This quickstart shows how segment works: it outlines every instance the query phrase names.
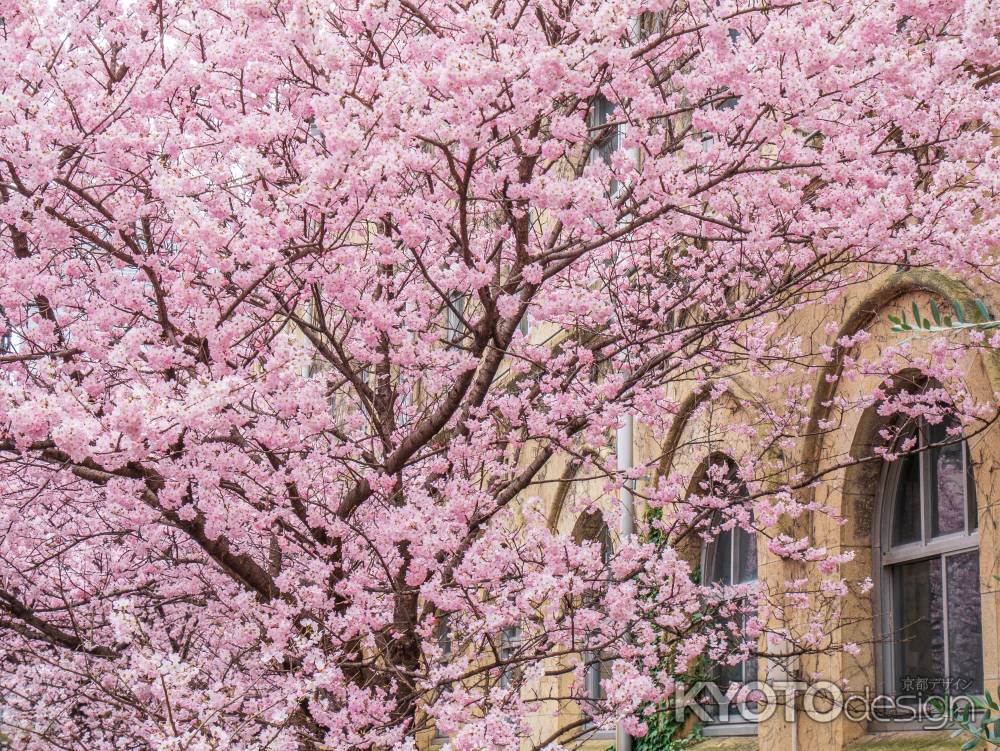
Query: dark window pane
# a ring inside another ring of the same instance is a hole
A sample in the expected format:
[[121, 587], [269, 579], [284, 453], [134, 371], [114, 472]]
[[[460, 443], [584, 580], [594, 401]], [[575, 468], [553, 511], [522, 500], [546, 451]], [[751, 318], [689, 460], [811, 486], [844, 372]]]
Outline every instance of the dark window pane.
[[584, 661], [588, 664], [586, 669], [585, 684], [586, 695], [589, 700], [601, 700], [601, 665], [599, 659], [592, 653], [584, 653]]
[[720, 533], [716, 539], [710, 545], [707, 558], [707, 563], [710, 568], [709, 573], [709, 583], [719, 583], [727, 585], [732, 584], [732, 561], [731, 557], [733, 532], [728, 530]]
[[[756, 581], [757, 574], [756, 536], [740, 527], [735, 527], [731, 530], [720, 533], [710, 546], [706, 558], [708, 582], [728, 585]], [[757, 658], [752, 656], [734, 665], [725, 664], [720, 661], [712, 666], [711, 677], [724, 693], [731, 684], [744, 684], [757, 680]], [[731, 466], [724, 486], [714, 487], [713, 492], [722, 496], [735, 495], [739, 500], [748, 496], [746, 486], [739, 482], [735, 467]], [[743, 633], [747, 616], [741, 614], [733, 616], [734, 623], [729, 636], [730, 655], [742, 647]], [[722, 709], [718, 707], [708, 709], [715, 719], [741, 719], [735, 704], [729, 708], [729, 716], [724, 718], [715, 713]], [[719, 525], [724, 517], [715, 518], [715, 523]], [[736, 581], [732, 581], [735, 573]]]
[[[620, 126], [616, 125], [600, 130], [601, 126], [614, 122], [615, 116], [615, 105], [603, 95], [599, 94], [592, 104], [589, 120], [589, 126], [592, 130], [593, 136], [600, 139], [595, 145], [588, 157], [591, 163], [601, 160], [610, 166], [613, 154], [621, 147], [622, 134]], [[612, 176], [608, 192], [610, 198], [618, 193], [618, 180]]]
[[912, 454], [904, 458], [899, 477], [894, 507], [893, 519], [892, 544], [898, 545], [922, 540], [921, 528], [919, 455]]
[[743, 679], [744, 683], [749, 683], [757, 681], [758, 675], [758, 661], [756, 656], [750, 656], [744, 664]]
[[[591, 158], [600, 158], [610, 164], [611, 156], [619, 147], [620, 135], [618, 127], [612, 127], [601, 133], [594, 133], [601, 138]], [[615, 105], [602, 95], [598, 95], [592, 106], [590, 127], [595, 130], [613, 121]]]
[[465, 295], [459, 292], [452, 292], [449, 296], [449, 305], [447, 311], [447, 338], [449, 342], [455, 343], [460, 341], [466, 333], [463, 321], [466, 305], [466, 299]]
[[737, 544], [737, 583], [743, 583], [755, 581], [757, 577], [757, 557], [755, 536], [740, 528], [735, 529]]
[[983, 673], [981, 607], [979, 579], [978, 550], [946, 557], [948, 620], [949, 670], [949, 687], [953, 693], [980, 693], [983, 688]]
[[[751, 655], [741, 662], [734, 665], [728, 665], [721, 662], [715, 664], [710, 673], [711, 678], [722, 692], [726, 693], [732, 684], [743, 685], [757, 681], [757, 655]], [[732, 652], [737, 652], [737, 646], [742, 647], [746, 617], [746, 615], [737, 617], [737, 628], [733, 632], [730, 641]], [[740, 719], [736, 702], [729, 709], [730, 715], [729, 719]], [[752, 708], [756, 706], [755, 702], [746, 702]]]
[[[744, 686], [757, 680], [757, 657], [753, 657], [735, 665], [716, 665], [709, 675], [724, 695], [729, 690], [730, 685], [734, 683]], [[740, 707], [746, 707], [752, 712], [760, 711], [756, 700], [751, 701], [737, 702], [733, 699], [727, 706], [712, 705], [704, 707], [713, 722], [726, 721], [743, 721]]]
[[725, 692], [732, 683], [743, 683], [743, 664], [730, 665], [719, 663], [713, 671], [713, 678], [718, 685], [721, 691]]
[[500, 687], [506, 689], [511, 687], [513, 681], [520, 679], [520, 671], [518, 666], [509, 663], [515, 660], [517, 656], [517, 651], [521, 637], [521, 628], [515, 626], [506, 628], [502, 631], [500, 645], [499, 656], [501, 664], [501, 672], [499, 682]]
[[[720, 662], [716, 664], [711, 672], [713, 678], [724, 693], [732, 683], [741, 684], [746, 683], [748, 673], [747, 666], [749, 660], [730, 665]], [[726, 634], [730, 649], [729, 655], [737, 650], [737, 645], [741, 645], [742, 631], [745, 621], [745, 616], [736, 616], [736, 625], [731, 634]]]
[[605, 659], [601, 653], [588, 651], [581, 655], [586, 665], [585, 672], [585, 688], [587, 698], [592, 701], [600, 701], [606, 699], [606, 692], [605, 687], [610, 679], [612, 664], [611, 660]]
[[896, 690], [900, 694], [913, 694], [915, 683], [921, 679], [938, 680], [944, 677], [944, 647], [941, 568], [940, 558], [894, 566], [892, 570], [892, 581], [894, 600], [894, 633]]
[[[958, 441], [932, 450], [930, 454], [933, 498], [931, 504], [931, 530], [934, 537], [965, 531], [965, 495], [966, 475], [963, 462], [964, 442]], [[956, 437], [948, 435], [945, 423], [929, 426], [929, 441], [934, 444], [954, 441]]]
[[438, 622], [436, 628], [436, 633], [438, 646], [444, 657], [451, 657], [453, 647], [452, 640], [452, 635], [448, 616], [446, 613]]

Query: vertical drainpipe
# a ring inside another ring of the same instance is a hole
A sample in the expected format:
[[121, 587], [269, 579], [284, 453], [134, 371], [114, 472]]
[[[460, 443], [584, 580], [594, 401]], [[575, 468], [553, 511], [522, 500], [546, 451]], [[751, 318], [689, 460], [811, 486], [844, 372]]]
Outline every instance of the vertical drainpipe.
[[[630, 412], [624, 416], [622, 425], [617, 429], [616, 439], [617, 447], [617, 468], [619, 472], [623, 473], [633, 468], [633, 445], [634, 441], [633, 430], [633, 416]], [[623, 540], [634, 533], [634, 523], [635, 513], [633, 487], [634, 480], [626, 480], [620, 491], [621, 516], [620, 527], [620, 533]]]
[[[627, 411], [616, 433], [617, 469], [621, 473], [631, 470], [634, 465], [633, 457], [634, 437], [633, 414]], [[634, 480], [625, 479], [619, 494], [620, 504], [620, 537], [623, 543], [635, 533], [635, 523]], [[616, 728], [616, 751], [633, 751], [633, 739], [620, 722]], [[629, 18], [629, 33], [632, 40], [639, 41], [641, 31], [640, 18]], [[636, 146], [628, 149], [629, 156], [637, 171], [640, 165], [640, 150]], [[624, 135], [622, 126], [619, 134]]]
[[[630, 412], [624, 416], [622, 425], [617, 429], [616, 438], [617, 460], [617, 468], [621, 474], [633, 468], [633, 447], [634, 443], [633, 426], [633, 416]], [[623, 483], [620, 493], [620, 536], [623, 543], [634, 534], [635, 507], [632, 480], [627, 480]], [[623, 725], [619, 723], [616, 729], [616, 751], [632, 751], [632, 738], [626, 731]]]

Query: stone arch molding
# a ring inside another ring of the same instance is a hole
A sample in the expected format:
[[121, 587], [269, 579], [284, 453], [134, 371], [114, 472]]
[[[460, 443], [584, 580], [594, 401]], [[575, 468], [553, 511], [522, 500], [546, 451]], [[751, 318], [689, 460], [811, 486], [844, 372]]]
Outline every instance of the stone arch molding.
[[[891, 332], [886, 316], [913, 300], [924, 308], [930, 296], [957, 300], [970, 309], [976, 297], [982, 298], [993, 311], [999, 310], [995, 298], [975, 292], [959, 282], [938, 271], [921, 270], [896, 273], [872, 290], [851, 308], [835, 337], [851, 336], [866, 327], [874, 334], [866, 344], [849, 349], [837, 347], [832, 361], [821, 368], [816, 381], [810, 411], [809, 428], [801, 459], [804, 472], [814, 476], [826, 461], [839, 460], [850, 465], [829, 474], [812, 490], [815, 500], [832, 507], [848, 521], [843, 526], [817, 514], [807, 515], [808, 529], [795, 530], [828, 545], [855, 551], [861, 564], [854, 573], [863, 578], [871, 574], [870, 551], [877, 540], [878, 506], [883, 478], [883, 462], [873, 457], [874, 442], [884, 422], [873, 407], [854, 414], [846, 413], [837, 429], [827, 432], [818, 430], [819, 423], [830, 414], [830, 401], [838, 395], [850, 398], [869, 393], [885, 379], [879, 374], [847, 381], [839, 378], [845, 356], [874, 357], [889, 338], [901, 336]], [[966, 386], [977, 399], [990, 400], [1000, 389], [1000, 359], [994, 352], [980, 351], [968, 355]], [[996, 431], [991, 429], [980, 437], [973, 451], [977, 484], [986, 485], [1000, 484], [978, 469], [1000, 461], [990, 446], [998, 443]], [[894, 375], [898, 381], [912, 380], [912, 371], [902, 369]]]
[[[834, 342], [846, 336], [852, 336], [867, 327], [881, 333], [890, 333], [886, 318], [906, 299], [913, 297], [921, 304], [932, 296], [946, 300], [955, 299], [971, 310], [977, 297], [984, 300], [991, 311], [1000, 311], [996, 294], [992, 291], [985, 293], [973, 290], [961, 282], [937, 270], [922, 269], [897, 272], [871, 290], [849, 310], [834, 338]], [[829, 412], [829, 402], [842, 384], [838, 377], [842, 371], [844, 359], [852, 350], [835, 345], [833, 360], [820, 369], [815, 384], [810, 412], [808, 436], [803, 449], [803, 463], [807, 471], [814, 471], [820, 456], [824, 435], [815, 428]], [[1000, 391], [1000, 354], [981, 352], [978, 356], [980, 366], [993, 392]]]
[[[845, 463], [862, 460], [826, 477], [830, 480], [814, 490], [817, 499], [833, 507], [849, 521], [839, 528], [839, 537], [828, 542], [850, 547], [871, 544], [872, 528], [876, 522], [877, 489], [881, 482], [882, 462], [871, 458], [874, 437], [883, 425], [874, 408], [846, 415], [837, 429], [829, 432], [819, 430], [820, 422], [830, 415], [830, 402], [835, 396], [858, 397], [880, 385], [884, 380], [882, 375], [863, 377], [847, 382], [840, 377], [845, 356], [874, 357], [881, 346], [900, 334], [891, 333], [887, 316], [912, 299], [924, 308], [932, 296], [946, 300], [956, 299], [970, 310], [976, 297], [983, 298], [991, 310], [999, 310], [996, 301], [937, 271], [921, 270], [896, 273], [872, 290], [853, 306], [834, 338], [851, 336], [867, 327], [875, 335], [864, 345], [848, 349], [836, 346], [833, 360], [820, 369], [814, 387], [807, 437], [803, 445], [801, 461], [804, 472], [810, 476], [820, 471], [825, 457], [842, 457]], [[977, 399], [990, 400], [1000, 389], [1000, 357], [994, 353], [981, 350], [968, 356], [966, 385]], [[821, 532], [822, 521], [810, 514], [808, 530], [798, 530], [814, 536]], [[902, 368], [893, 376], [898, 380], [907, 380], [913, 373]]]
[[[685, 481], [679, 495], [685, 497], [696, 491], [710, 464], [724, 458], [739, 461], [745, 437], [732, 435], [731, 426], [751, 416], [747, 401], [739, 397], [743, 388], [739, 379], [729, 379], [727, 389], [720, 395], [713, 396], [710, 388], [687, 394], [683, 401], [674, 424], [662, 445], [654, 482], [676, 473]], [[702, 554], [700, 537], [689, 535], [678, 543], [678, 553], [693, 567], [700, 565]]]
[[[739, 398], [740, 384], [737, 379], [729, 379], [730, 386], [721, 397], [715, 398], [709, 403], [710, 389], [703, 389], [683, 395], [674, 424], [666, 437], [656, 446], [639, 438], [641, 431], [636, 430], [637, 440], [635, 448], [636, 463], [652, 461], [659, 457], [651, 472], [653, 482], [673, 471], [682, 471], [694, 479], [697, 468], [710, 454], [735, 456], [737, 447], [731, 436], [726, 434], [726, 425], [731, 424], [747, 411], [744, 401]], [[563, 467], [551, 501], [548, 505], [547, 522], [549, 529], [571, 531], [580, 515], [570, 513], [573, 485], [580, 482], [579, 475], [581, 465], [580, 461], [569, 461]], [[641, 422], [641, 417], [637, 422], [637, 429]]]
[[[873, 454], [880, 428], [886, 424], [875, 407], [844, 414], [839, 427], [827, 433], [818, 429], [820, 422], [831, 414], [830, 401], [837, 396], [858, 398], [883, 382], [884, 376], [876, 375], [849, 380], [835, 377], [841, 375], [845, 356], [872, 357], [894, 337], [886, 316], [915, 301], [924, 310], [930, 298], [957, 299], [969, 310], [978, 296], [994, 314], [1000, 313], [996, 295], [972, 289], [939, 271], [921, 270], [896, 273], [862, 297], [845, 316], [834, 340], [868, 329], [873, 335], [867, 343], [848, 349], [836, 347], [834, 360], [823, 367], [817, 375], [810, 412], [810, 429], [801, 454], [803, 470], [811, 475], [839, 460], [849, 465], [829, 474], [812, 490], [815, 500], [832, 508], [847, 521], [842, 525], [823, 515], [810, 513], [804, 523], [810, 528], [796, 531], [808, 535], [817, 544], [839, 552], [854, 552], [855, 558], [842, 572], [848, 581], [859, 582], [870, 576], [877, 585], [880, 573], [881, 509], [886, 481], [885, 464]], [[1000, 560], [996, 518], [1000, 485], [1000, 432], [994, 424], [970, 442], [976, 485], [981, 488], [980, 523], [980, 569], [984, 632], [984, 659], [987, 685], [1000, 677], [1000, 634], [996, 628], [1000, 602], [992, 577]], [[858, 656], [836, 655], [826, 667], [853, 690], [879, 686], [881, 602], [878, 586], [871, 594], [853, 593], [845, 604], [846, 625], [842, 627], [841, 641], [860, 644]], [[1000, 390], [1000, 360], [996, 353], [983, 350], [969, 353], [964, 363], [965, 385], [977, 400], [992, 400]], [[867, 731], [864, 727], [844, 725], [837, 731], [845, 742]], [[902, 368], [892, 376], [900, 383], [914, 380], [915, 372]]]

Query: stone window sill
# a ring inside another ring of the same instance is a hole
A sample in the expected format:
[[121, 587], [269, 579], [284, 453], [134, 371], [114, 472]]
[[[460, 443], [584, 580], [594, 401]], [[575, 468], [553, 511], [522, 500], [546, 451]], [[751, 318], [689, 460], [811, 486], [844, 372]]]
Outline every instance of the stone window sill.
[[853, 742], [845, 747], [845, 751], [954, 751], [962, 745], [962, 741], [951, 736], [951, 731], [921, 731], [904, 731], [871, 733]]

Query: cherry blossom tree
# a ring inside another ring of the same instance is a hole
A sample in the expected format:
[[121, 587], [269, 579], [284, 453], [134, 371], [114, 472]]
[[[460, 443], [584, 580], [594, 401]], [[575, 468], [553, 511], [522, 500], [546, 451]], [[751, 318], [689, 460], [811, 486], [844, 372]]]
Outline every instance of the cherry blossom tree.
[[[801, 492], [819, 479], [788, 465], [789, 445], [809, 431], [810, 353], [783, 322], [893, 268], [935, 266], [964, 279], [991, 275], [996, 234], [998, 51], [995, 3], [970, 0], [651, 1], [235, 0], [0, 1], [0, 476], [0, 699], [10, 743], [21, 749], [406, 749], [435, 728], [455, 749], [546, 747], [621, 720], [641, 734], [637, 708], [670, 697], [674, 678], [701, 656], [735, 662], [753, 651], [786, 602], [831, 617], [803, 616], [798, 649], [830, 649], [842, 559], [774, 529], [779, 520], [822, 511]], [[643, 456], [634, 471], [617, 470], [613, 432], [630, 413], [652, 443], [666, 447], [689, 392], [719, 399], [736, 374], [750, 374], [746, 414], [730, 426], [738, 452], [687, 493], [692, 477], [655, 477], [661, 456]], [[686, 539], [709, 539], [734, 526], [768, 535], [771, 554], [798, 560], [824, 582], [825, 605], [795, 589], [814, 585], [702, 587], [681, 550]], [[552, 487], [575, 513], [602, 514], [611, 542], [568, 535], [548, 518]], [[574, 700], [586, 708], [580, 720], [539, 738], [528, 718]], [[648, 510], [632, 536], [617, 534], [617, 494], [627, 481]], [[610, 665], [599, 698], [585, 691], [593, 654]]]

